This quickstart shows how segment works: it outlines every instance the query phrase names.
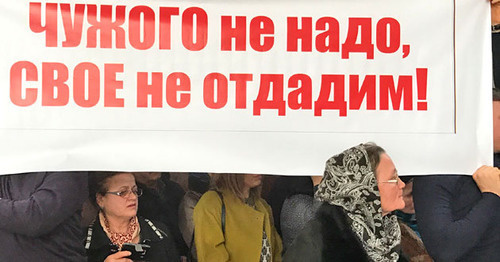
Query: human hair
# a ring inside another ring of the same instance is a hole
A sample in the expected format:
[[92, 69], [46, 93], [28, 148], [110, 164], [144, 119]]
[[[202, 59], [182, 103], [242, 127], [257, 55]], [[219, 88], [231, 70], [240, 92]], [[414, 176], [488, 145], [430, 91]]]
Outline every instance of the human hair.
[[[212, 178], [212, 189], [219, 191], [227, 190], [234, 194], [236, 197], [243, 201], [246, 199], [243, 193], [244, 183], [244, 174], [228, 173], [222, 173], [218, 174], [214, 174]], [[249, 196], [250, 199], [255, 200], [259, 199], [260, 197], [262, 185], [255, 187], [250, 189]]]
[[380, 155], [386, 152], [385, 151], [382, 147], [381, 147], [372, 142], [368, 142], [368, 143], [363, 144], [363, 146], [367, 153], [370, 164], [371, 167], [373, 172], [376, 173], [376, 170], [380, 162]]
[[500, 101], [500, 90], [496, 88], [494, 88], [492, 89], [493, 101]]
[[108, 191], [107, 184], [108, 180], [113, 177], [123, 172], [111, 171], [113, 172], [105, 171], [98, 171], [96, 172], [91, 172], [89, 176], [88, 182], [89, 192], [89, 197], [91, 202], [95, 207], [99, 208], [98, 203], [97, 205], [96, 195], [99, 194], [103, 195]]
[[201, 194], [205, 193], [209, 189], [210, 183], [210, 176], [206, 173], [189, 173], [188, 180], [188, 189]]

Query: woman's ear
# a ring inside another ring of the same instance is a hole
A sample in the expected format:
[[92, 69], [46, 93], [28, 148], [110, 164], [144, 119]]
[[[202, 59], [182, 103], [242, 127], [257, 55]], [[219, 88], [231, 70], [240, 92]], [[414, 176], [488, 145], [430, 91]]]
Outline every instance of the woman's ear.
[[103, 208], [103, 197], [105, 197], [101, 194], [97, 193], [96, 196], [96, 202], [100, 209], [102, 210]]

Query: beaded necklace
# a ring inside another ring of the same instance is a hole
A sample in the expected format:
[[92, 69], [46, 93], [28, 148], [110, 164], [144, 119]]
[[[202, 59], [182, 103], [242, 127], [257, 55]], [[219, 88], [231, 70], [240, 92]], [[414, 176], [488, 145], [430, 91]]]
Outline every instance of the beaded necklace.
[[129, 222], [128, 228], [126, 233], [120, 233], [111, 231], [108, 219], [104, 215], [104, 222], [106, 230], [109, 234], [110, 235], [108, 235], [112, 243], [116, 245], [121, 249], [121, 248], [124, 243], [128, 243], [132, 242], [134, 234], [136, 231], [138, 226], [137, 223], [136, 217], [131, 218]]

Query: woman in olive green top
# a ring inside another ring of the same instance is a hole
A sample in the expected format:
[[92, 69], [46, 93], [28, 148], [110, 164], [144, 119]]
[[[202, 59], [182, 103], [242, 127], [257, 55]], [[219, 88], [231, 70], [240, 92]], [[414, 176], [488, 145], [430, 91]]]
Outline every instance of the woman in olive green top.
[[195, 236], [195, 242], [199, 262], [220, 262], [227, 261], [250, 262], [281, 262], [281, 240], [273, 224], [271, 208], [260, 196], [260, 191], [262, 180], [262, 175], [248, 174], [244, 175], [238, 174], [217, 174], [212, 178], [214, 191], [209, 191], [203, 195], [194, 210]]

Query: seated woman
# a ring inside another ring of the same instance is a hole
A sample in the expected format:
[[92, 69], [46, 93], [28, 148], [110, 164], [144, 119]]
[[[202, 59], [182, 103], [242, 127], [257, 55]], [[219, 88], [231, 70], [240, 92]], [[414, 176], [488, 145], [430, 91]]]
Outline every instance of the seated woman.
[[260, 196], [260, 188], [262, 181], [262, 175], [249, 174], [245, 175], [237, 174], [215, 174], [212, 178], [212, 182], [216, 191], [209, 191], [203, 195], [194, 209], [195, 241], [199, 262], [211, 261], [216, 262], [230, 261], [247, 262], [271, 261], [276, 262], [281, 261], [281, 240], [274, 227], [271, 209]]
[[402, 190], [405, 185], [399, 178], [395, 167], [392, 161], [382, 148], [372, 143], [366, 143], [346, 150], [340, 154], [334, 156], [327, 161], [323, 179], [315, 194], [315, 198], [324, 202], [317, 211], [316, 217], [309, 221], [299, 235], [288, 249], [284, 257], [284, 261], [378, 261], [407, 261], [400, 253], [400, 243], [401, 235], [396, 216], [391, 212], [397, 209], [404, 208], [404, 201], [402, 197]]
[[[89, 184], [90, 197], [92, 201], [99, 209], [98, 215], [94, 222], [88, 227], [85, 245], [89, 261], [109, 262], [116, 261], [133, 261], [129, 257], [132, 253], [129, 251], [121, 251], [122, 247], [127, 243], [140, 244], [148, 245], [149, 247], [144, 258], [139, 260], [144, 261], [158, 262], [161, 261], [180, 261], [175, 245], [168, 230], [163, 224], [151, 221], [141, 217], [137, 217], [138, 197], [143, 193], [137, 187], [133, 173], [115, 172], [96, 172], [90, 175]], [[146, 249], [146, 246], [140, 246]]]

